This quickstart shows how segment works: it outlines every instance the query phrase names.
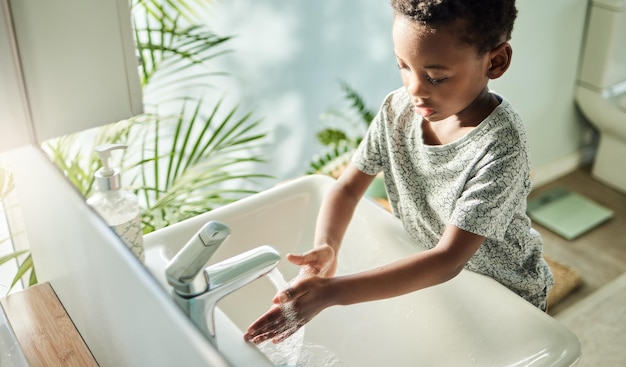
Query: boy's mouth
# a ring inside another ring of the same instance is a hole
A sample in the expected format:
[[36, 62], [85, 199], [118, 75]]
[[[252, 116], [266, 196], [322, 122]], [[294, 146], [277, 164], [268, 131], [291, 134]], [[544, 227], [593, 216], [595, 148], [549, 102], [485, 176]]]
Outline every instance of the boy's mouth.
[[425, 107], [421, 107], [417, 105], [415, 105], [415, 109], [418, 114], [426, 118], [430, 116], [434, 113], [434, 110], [430, 108]]

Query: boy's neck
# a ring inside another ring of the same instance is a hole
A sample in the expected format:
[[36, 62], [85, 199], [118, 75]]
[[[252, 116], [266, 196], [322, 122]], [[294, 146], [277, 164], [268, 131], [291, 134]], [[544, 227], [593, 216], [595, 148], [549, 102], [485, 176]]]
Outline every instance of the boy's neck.
[[450, 117], [455, 119], [459, 127], [477, 127], [483, 120], [489, 116], [500, 103], [497, 97], [485, 87], [473, 102], [463, 110], [457, 114]]
[[500, 103], [497, 97], [485, 88], [473, 102], [465, 109], [459, 113], [439, 121], [433, 122], [423, 119], [422, 126], [422, 137], [425, 145], [444, 145], [455, 141], [466, 135], [488, 117]]

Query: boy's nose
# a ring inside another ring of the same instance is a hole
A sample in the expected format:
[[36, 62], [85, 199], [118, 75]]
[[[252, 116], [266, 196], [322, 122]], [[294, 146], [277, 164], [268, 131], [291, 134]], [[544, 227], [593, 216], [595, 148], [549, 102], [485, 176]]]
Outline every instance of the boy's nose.
[[406, 77], [405, 84], [408, 93], [413, 97], [426, 98], [429, 96], [428, 81], [424, 80], [420, 80], [419, 76], [413, 73]]

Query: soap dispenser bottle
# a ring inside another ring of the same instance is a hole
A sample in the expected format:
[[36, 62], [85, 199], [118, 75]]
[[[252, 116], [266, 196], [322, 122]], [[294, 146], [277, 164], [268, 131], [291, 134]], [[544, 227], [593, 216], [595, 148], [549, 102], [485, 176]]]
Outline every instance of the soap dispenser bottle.
[[121, 189], [120, 180], [120, 169], [111, 167], [109, 160], [111, 152], [115, 150], [125, 149], [128, 146], [120, 144], [106, 144], [96, 147], [96, 150], [102, 163], [102, 167], [95, 173], [97, 192], [87, 199], [87, 204], [94, 208], [105, 221], [120, 237], [138, 259], [144, 262], [143, 234], [140, 212], [137, 196], [131, 192]]

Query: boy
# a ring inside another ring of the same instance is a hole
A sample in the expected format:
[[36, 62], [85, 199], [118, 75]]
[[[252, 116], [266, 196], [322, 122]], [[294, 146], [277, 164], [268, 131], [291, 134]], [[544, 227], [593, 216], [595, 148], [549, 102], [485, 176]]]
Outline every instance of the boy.
[[[545, 310], [547, 293], [554, 280], [542, 256], [541, 240], [525, 213], [527, 196], [530, 190], [528, 151], [524, 127], [519, 116], [505, 99], [487, 90], [488, 80], [501, 77], [510, 66], [512, 51], [509, 41], [517, 11], [513, 0], [423, 0], [419, 1], [391, 0], [394, 16], [392, 33], [395, 52], [404, 87], [389, 94], [350, 164], [324, 199], [318, 218], [313, 249], [302, 255], [287, 255], [290, 262], [302, 266], [301, 277], [274, 298], [274, 306], [250, 326], [243, 338], [256, 343], [272, 338], [274, 342], [282, 341], [324, 309], [334, 305], [346, 305], [397, 296], [442, 283], [456, 276], [464, 268], [492, 277], [540, 309]], [[366, 272], [334, 277], [340, 245], [356, 205], [377, 173], [383, 171], [391, 208], [413, 239], [429, 249]], [[281, 305], [288, 305], [290, 312], [284, 313]]]

